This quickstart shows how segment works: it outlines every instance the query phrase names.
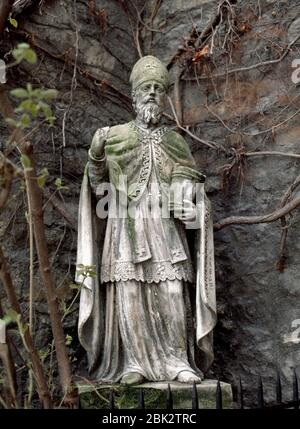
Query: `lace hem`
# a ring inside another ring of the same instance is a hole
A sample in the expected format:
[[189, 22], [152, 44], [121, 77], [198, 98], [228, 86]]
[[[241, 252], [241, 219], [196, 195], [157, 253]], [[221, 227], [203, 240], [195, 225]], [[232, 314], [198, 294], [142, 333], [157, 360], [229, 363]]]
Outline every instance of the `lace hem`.
[[141, 264], [135, 264], [132, 262], [115, 262], [113, 265], [105, 264], [101, 266], [101, 283], [110, 282], [134, 280], [149, 283], [159, 283], [160, 281], [173, 280], [182, 280], [190, 282], [194, 282], [194, 270], [191, 262], [185, 262], [178, 264], [173, 264], [169, 261], [149, 262], [145, 261], [140, 267]]

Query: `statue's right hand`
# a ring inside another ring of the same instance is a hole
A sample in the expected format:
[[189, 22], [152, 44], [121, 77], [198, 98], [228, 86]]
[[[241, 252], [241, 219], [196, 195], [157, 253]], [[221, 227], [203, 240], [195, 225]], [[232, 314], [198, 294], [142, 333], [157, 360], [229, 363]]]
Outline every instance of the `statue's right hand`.
[[106, 140], [106, 136], [105, 133], [103, 133], [102, 129], [98, 129], [94, 135], [91, 145], [91, 151], [93, 155], [97, 158], [98, 158], [102, 157], [104, 153], [104, 149]]

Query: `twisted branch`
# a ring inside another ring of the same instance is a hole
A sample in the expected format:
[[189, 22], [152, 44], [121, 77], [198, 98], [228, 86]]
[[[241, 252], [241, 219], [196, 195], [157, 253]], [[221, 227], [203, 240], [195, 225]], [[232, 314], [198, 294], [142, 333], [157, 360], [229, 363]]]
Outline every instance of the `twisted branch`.
[[[284, 272], [285, 262], [285, 252], [288, 229], [289, 225], [287, 224], [286, 217], [282, 217], [281, 220], [282, 233], [281, 234], [280, 247], [279, 256], [276, 264], [277, 268], [280, 272]], [[284, 207], [284, 206], [291, 197], [291, 196], [295, 189], [299, 186], [300, 182], [300, 175], [299, 175], [288, 189], [284, 195], [281, 202], [280, 207]]]
[[218, 231], [222, 229], [227, 226], [240, 224], [244, 224], [251, 225], [249, 224], [269, 223], [273, 222], [287, 215], [300, 205], [300, 193], [297, 193], [294, 199], [282, 207], [266, 215], [258, 216], [232, 216], [224, 219], [214, 224], [214, 230]]

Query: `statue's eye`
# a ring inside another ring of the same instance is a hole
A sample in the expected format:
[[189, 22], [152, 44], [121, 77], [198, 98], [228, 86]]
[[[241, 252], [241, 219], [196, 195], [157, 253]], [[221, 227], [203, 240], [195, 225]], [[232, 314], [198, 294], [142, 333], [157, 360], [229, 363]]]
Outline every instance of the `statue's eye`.
[[155, 90], [159, 93], [163, 93], [164, 92], [164, 88], [163, 87], [159, 85], [155, 85]]

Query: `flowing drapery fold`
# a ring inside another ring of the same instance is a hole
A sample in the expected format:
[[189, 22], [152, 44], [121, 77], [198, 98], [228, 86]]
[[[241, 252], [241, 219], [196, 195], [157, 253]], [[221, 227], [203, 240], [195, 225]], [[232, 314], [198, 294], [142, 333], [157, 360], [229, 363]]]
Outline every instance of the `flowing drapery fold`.
[[[100, 284], [100, 272], [101, 254], [103, 246], [103, 236], [105, 229], [104, 221], [96, 217], [96, 211], [94, 206], [88, 174], [88, 170], [86, 167], [81, 189], [79, 206], [78, 231], [77, 265], [96, 265], [96, 276], [84, 278], [82, 274], [76, 274], [76, 282], [82, 285], [81, 291], [78, 330], [79, 338], [82, 345], [86, 350], [88, 354], [90, 373], [95, 375], [103, 362], [103, 350], [115, 350], [110, 359], [106, 359], [106, 365], [110, 366], [109, 371], [119, 376], [118, 368], [122, 367], [122, 352], [118, 353], [122, 347], [118, 325], [118, 317], [115, 304], [116, 292], [109, 283]], [[197, 202], [197, 217], [200, 223], [194, 235], [196, 254], [195, 262], [196, 276], [196, 290], [194, 307], [196, 327], [195, 337], [196, 343], [200, 350], [201, 356], [198, 366], [204, 373], [209, 367], [213, 359], [212, 331], [216, 323], [216, 308], [214, 262], [213, 231], [212, 217], [210, 203], [203, 190]]]

